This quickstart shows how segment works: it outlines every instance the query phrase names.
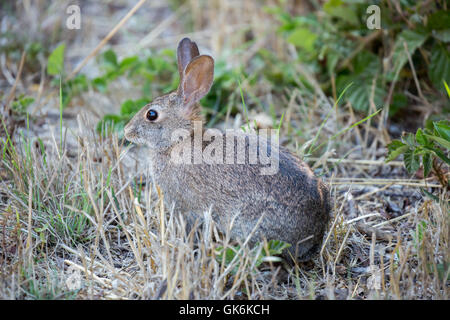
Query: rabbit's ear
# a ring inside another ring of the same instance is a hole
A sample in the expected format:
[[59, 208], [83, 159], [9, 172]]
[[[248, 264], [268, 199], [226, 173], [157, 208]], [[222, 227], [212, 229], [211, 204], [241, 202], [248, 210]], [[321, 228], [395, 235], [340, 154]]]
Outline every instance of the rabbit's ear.
[[193, 42], [188, 38], [183, 38], [179, 43], [177, 50], [178, 68], [181, 80], [183, 78], [185, 69], [189, 63], [193, 59], [198, 56], [199, 56], [199, 50], [195, 42]]
[[202, 55], [194, 58], [187, 66], [184, 71], [184, 74], [181, 80], [178, 92], [182, 99], [185, 108], [190, 108], [203, 97], [208, 93], [213, 82], [214, 72], [214, 62], [213, 58], [207, 55]]

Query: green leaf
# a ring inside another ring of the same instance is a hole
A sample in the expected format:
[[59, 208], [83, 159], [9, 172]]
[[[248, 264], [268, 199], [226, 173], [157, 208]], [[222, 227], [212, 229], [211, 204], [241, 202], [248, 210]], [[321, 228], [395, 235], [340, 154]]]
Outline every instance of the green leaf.
[[119, 116], [121, 115], [109, 114], [108, 114], [103, 117], [103, 119], [98, 123], [97, 128], [96, 128], [98, 132], [101, 132], [102, 130], [106, 125], [116, 131], [122, 131], [122, 130], [125, 125], [128, 120], [129, 122], [129, 117]]
[[450, 11], [446, 10], [439, 10], [430, 15], [427, 20], [428, 20], [427, 26], [428, 30], [439, 30], [450, 29]]
[[323, 10], [331, 16], [339, 18], [348, 23], [355, 25], [359, 25], [359, 20], [354, 6], [349, 5], [345, 3], [341, 0], [330, 0], [323, 5]]
[[446, 81], [444, 80], [443, 79], [444, 86], [446, 90], [448, 96], [450, 99], [450, 89]]
[[[270, 256], [278, 255], [282, 254], [283, 250], [290, 247], [291, 245], [288, 243], [284, 242], [280, 240], [270, 240], [268, 243], [268, 252]], [[263, 251], [263, 255], [265, 255], [267, 254], [264, 249]]]
[[95, 88], [101, 92], [106, 92], [108, 84], [106, 79], [103, 77], [97, 77], [92, 80], [92, 84], [94, 88]]
[[225, 264], [228, 265], [230, 264], [240, 249], [240, 245], [236, 245], [235, 247], [231, 246], [224, 249], [224, 247], [220, 246], [216, 248], [216, 258], [218, 262], [222, 262], [225, 257]]
[[439, 198], [426, 190], [423, 188], [420, 189], [431, 199], [437, 202], [439, 202]]
[[433, 37], [434, 37], [439, 40], [443, 42], [450, 42], [450, 29], [445, 29], [447, 30], [433, 30], [432, 33]]
[[59, 75], [63, 70], [64, 62], [64, 58], [65, 44], [63, 43], [56, 48], [54, 50], [50, 55], [48, 59], [47, 69], [47, 73], [51, 75]]
[[394, 140], [389, 144], [387, 145], [388, 151], [388, 156], [385, 161], [385, 162], [389, 162], [395, 159], [402, 154], [408, 150], [409, 148], [407, 145], [398, 140]]
[[117, 59], [116, 53], [111, 49], [109, 49], [103, 53], [103, 62], [107, 68], [114, 69], [118, 68], [119, 65]]
[[426, 137], [435, 141], [448, 150], [450, 150], [450, 141], [440, 137], [432, 135], [425, 134]]
[[431, 57], [428, 72], [430, 79], [433, 83], [436, 88], [442, 91], [443, 90], [442, 86], [442, 82], [450, 83], [450, 52], [446, 49], [444, 45], [438, 44], [436, 43], [431, 50]]
[[336, 66], [338, 62], [341, 57], [340, 53], [336, 51], [330, 51], [329, 53], [328, 51], [326, 62], [327, 60], [327, 67], [328, 71], [330, 74], [334, 71]]
[[340, 92], [348, 83], [352, 82], [357, 84], [351, 88], [346, 96], [346, 100], [350, 102], [355, 110], [366, 112], [369, 110], [370, 105], [370, 101], [372, 97], [372, 91], [374, 91], [373, 96], [374, 103], [377, 108], [381, 108], [383, 106], [384, 98], [386, 94], [385, 87], [382, 83], [380, 77], [378, 77], [374, 85], [374, 80], [381, 71], [381, 66], [380, 59], [373, 53], [364, 50], [356, 56], [353, 61], [354, 65], [354, 70], [351, 74], [338, 76], [337, 81], [337, 88]]
[[439, 136], [448, 141], [450, 141], [450, 127], [446, 121], [441, 121], [437, 122], [433, 122], [433, 124], [434, 128], [439, 135]]
[[415, 137], [417, 142], [422, 145], [426, 145], [429, 144], [429, 143], [426, 137], [423, 132], [423, 130], [419, 128], [416, 133], [416, 137]]
[[317, 35], [313, 33], [307, 28], [297, 28], [294, 32], [293, 31], [287, 39], [287, 41], [293, 44], [298, 47], [302, 48], [309, 52], [313, 51], [314, 49], [314, 45], [317, 38]]
[[14, 111], [21, 114], [25, 114], [29, 105], [34, 102], [35, 99], [31, 97], [22, 95], [21, 94], [17, 100], [13, 102], [11, 106]]
[[430, 151], [438, 157], [448, 165], [450, 165], [450, 160], [440, 149], [429, 147], [423, 147], [426, 149]]
[[399, 34], [394, 45], [394, 52], [392, 57], [394, 74], [403, 68], [408, 59], [407, 55], [405, 51], [404, 44], [406, 42], [409, 54], [412, 56], [416, 49], [424, 43], [428, 36], [428, 34], [421, 33], [413, 31], [407, 29]]
[[391, 104], [389, 110], [389, 116], [391, 117], [395, 115], [400, 109], [402, 109], [408, 105], [408, 100], [404, 94], [400, 93], [394, 93], [393, 96]]
[[392, 142], [387, 145], [388, 150], [390, 151], [394, 151], [399, 148], [403, 146], [405, 146], [405, 144], [399, 140], [392, 140]]
[[[259, 267], [267, 258], [279, 255], [287, 248], [291, 246], [291, 245], [285, 242], [278, 240], [270, 240], [267, 244], [267, 248], [265, 248], [258, 243], [251, 251], [251, 254], [256, 260], [254, 267], [255, 268]], [[216, 261], [220, 263], [224, 262], [226, 266], [229, 266], [240, 250], [240, 246], [236, 245], [225, 248], [221, 246], [216, 248]], [[239, 263], [236, 264], [232, 271], [232, 274], [235, 274], [239, 268]]]
[[430, 153], [427, 153], [422, 156], [423, 167], [424, 171], [424, 176], [425, 178], [428, 177], [429, 173], [431, 172], [432, 166], [432, 161], [433, 161]]
[[420, 157], [416, 154], [416, 150], [408, 149], [404, 154], [404, 163], [407, 170], [410, 174], [412, 174], [416, 172], [420, 167]]
[[127, 57], [122, 60], [119, 65], [120, 71], [121, 72], [125, 71], [126, 70], [132, 69], [138, 66], [139, 64], [139, 58], [136, 56], [130, 56], [132, 57]]
[[274, 257], [282, 254], [283, 251], [291, 246], [290, 244], [279, 240], [270, 240], [267, 244], [267, 248], [261, 247], [261, 251], [260, 251], [256, 262], [255, 267], [259, 266], [270, 257]]
[[416, 147], [415, 138], [414, 134], [410, 133], [404, 133], [402, 137], [402, 141], [403, 141], [408, 145], [411, 147]]

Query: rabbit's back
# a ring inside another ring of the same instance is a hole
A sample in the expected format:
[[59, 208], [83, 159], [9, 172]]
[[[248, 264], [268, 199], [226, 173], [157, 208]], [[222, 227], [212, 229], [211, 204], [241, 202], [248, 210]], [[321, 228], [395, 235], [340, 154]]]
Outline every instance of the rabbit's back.
[[[275, 174], [267, 175], [261, 174], [262, 164], [252, 164], [249, 155], [250, 141], [247, 137], [245, 145], [245, 162], [241, 164], [225, 164], [226, 143], [224, 138], [223, 150], [224, 158], [223, 164], [175, 164], [166, 159], [155, 166], [155, 177], [169, 202], [174, 203], [180, 211], [201, 214], [211, 208], [213, 220], [224, 233], [233, 219], [232, 237], [244, 239], [254, 231], [251, 243], [263, 238], [281, 240], [291, 243], [293, 254], [297, 243], [303, 240], [297, 248], [297, 256], [303, 256], [315, 245], [320, 243], [329, 217], [329, 206], [328, 191], [324, 184], [314, 176], [309, 167], [286, 149], [268, 142], [268, 154], [278, 157], [278, 169]], [[234, 147], [235, 161], [239, 152], [237, 143]], [[262, 149], [258, 143], [258, 156]], [[203, 150], [209, 144], [204, 142]]]

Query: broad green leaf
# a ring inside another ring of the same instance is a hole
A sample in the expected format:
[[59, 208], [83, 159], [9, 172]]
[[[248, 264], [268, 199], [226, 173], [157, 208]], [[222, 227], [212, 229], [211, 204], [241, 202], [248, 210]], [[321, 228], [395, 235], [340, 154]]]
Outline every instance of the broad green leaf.
[[403, 146], [405, 146], [405, 144], [399, 140], [392, 140], [392, 142], [387, 145], [388, 150], [390, 151], [394, 151], [399, 148]]
[[392, 161], [402, 154], [406, 152], [409, 148], [408, 146], [397, 140], [394, 140], [394, 141], [390, 143], [387, 147], [388, 147], [388, 156], [385, 161], [386, 162]]
[[399, 34], [394, 45], [394, 52], [392, 57], [394, 74], [403, 68], [408, 59], [407, 55], [405, 51], [404, 43], [406, 42], [409, 54], [412, 56], [416, 49], [424, 43], [428, 36], [428, 34], [421, 33], [413, 31], [407, 29]]
[[334, 17], [340, 18], [344, 21], [353, 25], [359, 25], [359, 20], [356, 12], [355, 7], [343, 2], [342, 0], [330, 0], [323, 5], [323, 10], [328, 14]]
[[412, 174], [416, 172], [420, 167], [420, 157], [417, 155], [415, 150], [409, 149], [404, 154], [404, 163], [407, 170], [410, 174]]
[[225, 264], [228, 265], [230, 264], [240, 249], [240, 245], [235, 245], [237, 246], [231, 246], [224, 249], [224, 247], [220, 246], [216, 248], [216, 258], [218, 262], [222, 262], [225, 257]]
[[442, 82], [450, 83], [450, 54], [445, 45], [435, 44], [431, 50], [431, 57], [429, 66], [428, 71], [429, 76], [434, 85], [437, 89], [442, 90]]
[[106, 92], [108, 84], [106, 79], [104, 78], [106, 77], [97, 77], [92, 80], [92, 84], [95, 88], [101, 92]]
[[48, 59], [47, 69], [47, 73], [51, 75], [59, 75], [63, 70], [64, 62], [64, 58], [65, 44], [63, 43], [56, 48], [54, 50], [50, 55]]
[[408, 145], [411, 147], [416, 147], [415, 138], [414, 134], [410, 133], [404, 133], [404, 135], [402, 137], [402, 141], [403, 141]]
[[[103, 127], [104, 127], [107, 123], [109, 128], [111, 128], [116, 131], [122, 132], [125, 125], [129, 118], [123, 116], [112, 114], [108, 114], [103, 117], [103, 119], [98, 123], [97, 128], [96, 128], [98, 132], [101, 132]], [[119, 138], [120, 138], [123, 133], [121, 133], [120, 135], [119, 133]]]
[[29, 105], [34, 102], [35, 99], [31, 97], [22, 95], [20, 95], [18, 99], [15, 102], [14, 100], [11, 106], [13, 110], [19, 113], [25, 114]]
[[370, 104], [370, 100], [372, 97], [372, 89], [374, 92], [373, 97], [374, 103], [377, 108], [381, 108], [383, 106], [384, 98], [386, 94], [385, 88], [382, 84], [380, 77], [379, 76], [374, 85], [374, 80], [381, 71], [380, 59], [375, 55], [368, 51], [363, 51], [357, 55], [353, 61], [354, 65], [354, 70], [351, 74], [338, 76], [337, 81], [337, 87], [338, 91], [342, 91], [343, 88], [351, 82], [355, 83], [346, 96], [346, 100], [350, 102], [355, 110], [366, 112], [369, 110]]
[[302, 48], [309, 52], [313, 51], [314, 49], [314, 45], [317, 38], [317, 35], [313, 33], [307, 28], [298, 28], [293, 32], [291, 33], [287, 39], [287, 41], [293, 44], [298, 47]]
[[[282, 254], [283, 250], [291, 246], [291, 245], [285, 242], [278, 240], [270, 240], [268, 243], [268, 247], [269, 255], [278, 255]], [[264, 249], [262, 255], [266, 255], [266, 253]]]
[[341, 57], [340, 53], [336, 51], [329, 51], [327, 55], [327, 67], [328, 71], [330, 74], [334, 71], [336, 66], [338, 62]]
[[423, 130], [419, 128], [416, 133], [416, 140], [419, 144], [423, 145], [427, 145], [428, 144], [428, 140], [427, 139], [423, 132]]
[[430, 15], [427, 20], [428, 20], [427, 27], [430, 30], [439, 30], [450, 29], [450, 11], [446, 10], [439, 10]]
[[437, 136], [425, 134], [426, 137], [435, 141], [448, 150], [450, 150], [450, 140], [447, 140], [443, 138]]
[[[267, 244], [267, 252], [265, 248], [258, 243], [251, 251], [251, 253], [256, 260], [254, 267], [256, 268], [262, 264], [267, 257], [272, 257], [280, 254], [287, 248], [291, 246], [291, 245], [285, 242], [278, 240], [270, 240]], [[215, 252], [216, 254], [216, 259], [220, 264], [224, 261], [226, 266], [230, 265], [233, 260], [239, 252], [241, 246], [237, 245], [225, 248], [221, 246], [217, 247]], [[233, 267], [232, 273], [235, 274], [239, 268], [239, 264], [238, 262], [234, 268]]]
[[354, 62], [354, 74], [362, 75], [372, 80], [376, 74], [381, 70], [381, 66], [380, 59], [378, 56], [371, 52], [366, 50], [364, 50], [357, 54], [356, 57], [351, 61]]
[[265, 258], [274, 256], [281, 255], [283, 251], [291, 246], [290, 244], [279, 240], [270, 240], [268, 243], [267, 248], [267, 252], [264, 247], [262, 247], [260, 252], [255, 266], [257, 267], [263, 262], [264, 262]]
[[351, 77], [342, 77], [342, 76], [338, 78], [339, 84], [339, 88], [341, 88], [341, 85], [352, 82], [357, 84], [347, 93], [346, 100], [350, 102], [355, 110], [365, 112], [369, 111], [370, 104], [370, 100], [372, 97], [372, 90], [374, 90], [373, 100], [376, 107], [380, 109], [383, 105], [384, 97], [386, 93], [385, 88], [380, 85], [380, 81], [376, 81], [374, 89], [372, 83], [369, 78]]
[[427, 153], [423, 155], [422, 158], [424, 173], [424, 177], [428, 177], [429, 173], [431, 172], [432, 166], [432, 161], [433, 161], [430, 153]]
[[139, 65], [139, 60], [138, 56], [130, 56], [132, 57], [127, 57], [122, 60], [119, 65], [120, 71], [120, 72], [124, 72], [126, 70], [133, 69]]
[[109, 68], [114, 69], [118, 67], [119, 66], [118, 63], [116, 54], [111, 48], [103, 53], [103, 61], [105, 65]]
[[437, 202], [439, 202], [439, 198], [436, 196], [432, 194], [426, 190], [424, 189], [426, 188], [421, 188], [422, 191], [431, 199]]
[[434, 128], [439, 135], [444, 139], [448, 141], [450, 141], [450, 126], [444, 121], [440, 121], [438, 122], [433, 122]]
[[450, 165], [450, 160], [440, 149], [429, 147], [425, 147], [425, 148], [434, 154], [438, 157], [448, 165]]
[[450, 29], [445, 29], [447, 30], [434, 30], [432, 31], [432, 35], [437, 39], [443, 42], [450, 42]]
[[408, 100], [404, 94], [398, 93], [394, 93], [393, 96], [391, 104], [389, 110], [389, 116], [393, 116], [401, 109], [402, 109], [408, 105]]

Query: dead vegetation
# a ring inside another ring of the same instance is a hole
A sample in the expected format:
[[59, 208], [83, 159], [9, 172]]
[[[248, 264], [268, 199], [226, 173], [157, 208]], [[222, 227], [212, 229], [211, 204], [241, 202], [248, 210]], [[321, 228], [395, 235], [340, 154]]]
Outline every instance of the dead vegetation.
[[[27, 65], [28, 56], [15, 58], [2, 52], [1, 57], [2, 116], [0, 178], [0, 296], [4, 299], [448, 299], [449, 259], [449, 191], [434, 177], [409, 176], [400, 161], [385, 163], [386, 145], [391, 141], [383, 112], [334, 139], [327, 139], [362, 119], [347, 102], [330, 112], [336, 99], [327, 97], [309, 70], [300, 64], [291, 66], [296, 79], [307, 78], [313, 88], [312, 94], [300, 80], [297, 87], [275, 94], [268, 82], [253, 84], [247, 78], [242, 81], [242, 91], [275, 107], [277, 121], [284, 115], [280, 136], [283, 144], [303, 157], [315, 136], [326, 148], [319, 156], [305, 159], [330, 186], [334, 206], [332, 219], [319, 255], [311, 262], [287, 269], [279, 262], [270, 260], [255, 268], [256, 258], [245, 244], [231, 263], [217, 257], [217, 248], [235, 245], [225, 234], [219, 234], [205, 212], [203, 228], [186, 235], [182, 217], [163, 205], [163, 195], [147, 176], [148, 171], [140, 149], [130, 149], [116, 134], [100, 135], [95, 130], [98, 119], [106, 113], [117, 109], [124, 97], [131, 97], [137, 90], [133, 82], [123, 78], [114, 82], [106, 95], [91, 89], [79, 95], [60, 117], [58, 92], [43, 73], [45, 61], [38, 54], [35, 61], [40, 67]], [[221, 55], [231, 65], [248, 64], [259, 49], [265, 47], [274, 51], [281, 61], [297, 53], [277, 37], [258, 1], [212, 1], [202, 5], [200, 1], [173, 2], [169, 8], [164, 2], [153, 2], [140, 8], [111, 40], [110, 44], [120, 55], [130, 50], [173, 47], [184, 36], [189, 36], [215, 55]], [[77, 34], [59, 27], [64, 19], [64, 6], [23, 0], [18, 2], [14, 10], [24, 10], [24, 17], [35, 15], [36, 32], [28, 37], [42, 40], [48, 34], [67, 41], [68, 74], [99, 43], [132, 6], [130, 1], [83, 5], [85, 27]], [[11, 107], [12, 97], [24, 92], [35, 97], [27, 116], [15, 114]], [[260, 126], [271, 125], [272, 120], [264, 110], [256, 106], [249, 109], [249, 121]], [[240, 126], [245, 123], [244, 110], [234, 114], [229, 108], [217, 126]], [[16, 17], [1, 16], [2, 22], [14, 32], [31, 22]], [[250, 30], [256, 40], [244, 53], [229, 50], [243, 45]], [[194, 32], [185, 33], [180, 19], [183, 15], [191, 18]], [[97, 73], [94, 59], [80, 72]], [[292, 4], [298, 14], [311, 9]], [[422, 189], [426, 190], [436, 198], [425, 197]]]

